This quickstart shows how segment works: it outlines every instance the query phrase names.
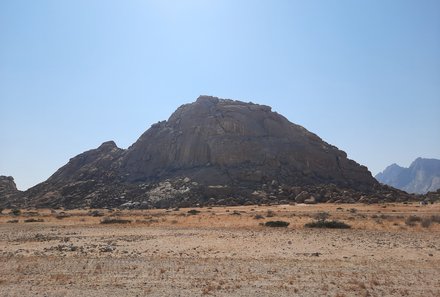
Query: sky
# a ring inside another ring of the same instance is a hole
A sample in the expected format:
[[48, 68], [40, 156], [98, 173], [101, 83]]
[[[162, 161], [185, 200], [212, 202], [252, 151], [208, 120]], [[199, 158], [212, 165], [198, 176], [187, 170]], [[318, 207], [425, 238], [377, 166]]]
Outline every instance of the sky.
[[326, 141], [347, 152], [348, 156], [376, 174], [392, 163], [407, 166], [418, 157], [440, 158], [440, 0], [337, 0], [333, 1], [257, 0], [126, 0], [122, 1], [90, 0], [0, 0], [0, 175], [13, 176], [19, 189], [24, 190], [46, 179], [75, 155], [97, 147], [104, 141], [114, 140], [119, 147], [127, 148], [154, 123], [167, 119], [178, 106], [194, 101], [202, 94], [269, 105], [292, 122], [303, 126]]

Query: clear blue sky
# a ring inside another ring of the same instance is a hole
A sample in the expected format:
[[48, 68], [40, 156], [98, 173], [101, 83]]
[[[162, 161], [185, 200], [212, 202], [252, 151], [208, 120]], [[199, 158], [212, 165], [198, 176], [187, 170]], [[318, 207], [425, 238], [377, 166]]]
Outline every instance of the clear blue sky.
[[47, 178], [72, 157], [107, 140], [114, 140], [120, 147], [127, 148], [153, 123], [166, 119], [181, 104], [192, 102], [201, 94], [237, 99], [270, 105], [293, 122], [301, 125], [348, 153], [349, 157], [366, 166], [375, 174], [394, 162], [407, 167], [417, 156], [440, 158], [440, 1], [436, 0], [285, 1], [189, 0], [60, 1], [0, 0], [0, 175], [13, 175], [20, 189], [25, 189]]

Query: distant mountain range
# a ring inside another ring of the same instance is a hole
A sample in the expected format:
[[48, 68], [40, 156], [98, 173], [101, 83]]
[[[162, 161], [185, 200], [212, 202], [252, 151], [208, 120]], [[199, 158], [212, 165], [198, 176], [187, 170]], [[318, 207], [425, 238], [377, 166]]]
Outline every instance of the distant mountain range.
[[395, 164], [390, 165], [382, 172], [376, 175], [375, 177], [379, 182], [405, 191], [409, 193], [424, 194], [428, 192], [432, 192], [440, 189], [440, 160], [434, 159], [417, 158], [410, 166], [408, 169]]

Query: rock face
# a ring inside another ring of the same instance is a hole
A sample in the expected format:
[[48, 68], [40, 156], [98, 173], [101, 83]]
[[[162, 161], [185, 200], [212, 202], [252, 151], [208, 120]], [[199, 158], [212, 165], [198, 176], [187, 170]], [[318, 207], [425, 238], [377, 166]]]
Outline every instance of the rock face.
[[390, 165], [382, 172], [376, 175], [376, 179], [380, 182], [405, 191], [411, 193], [424, 194], [428, 192], [433, 192], [440, 188], [440, 160], [434, 159], [417, 158], [408, 168], [401, 167], [395, 164]]
[[346, 154], [335, 147], [324, 142], [319, 137], [300, 126], [290, 123], [285, 117], [271, 111], [271, 107], [229, 100], [223, 100], [213, 97], [202, 96], [194, 103], [181, 106], [168, 120], [154, 125], [140, 137], [138, 141], [130, 147], [124, 155], [121, 168], [122, 172], [130, 182], [143, 181], [152, 181], [183, 176], [189, 176], [193, 179], [206, 184], [220, 185], [266, 183], [274, 180], [279, 184], [299, 185], [329, 183], [366, 190], [376, 184], [370, 173], [366, 168], [347, 158]]
[[49, 179], [44, 182], [39, 184], [25, 192], [25, 201], [33, 205], [48, 207], [65, 206], [74, 207], [91, 206], [92, 202], [92, 198], [100, 197], [101, 205], [105, 205], [105, 198], [111, 199], [121, 191], [117, 189], [117, 184], [113, 183], [117, 180], [117, 169], [119, 165], [119, 161], [124, 151], [116, 146], [112, 140], [104, 143], [96, 149], [87, 151], [69, 160], [69, 162], [54, 173]]
[[[82, 207], [116, 207], [139, 208], [188, 206], [221, 204], [230, 205], [267, 203], [322, 202], [377, 202], [381, 200], [393, 201], [408, 200], [406, 194], [380, 185], [366, 168], [347, 158], [346, 154], [300, 126], [293, 124], [267, 106], [206, 96], [200, 96], [196, 102], [179, 107], [167, 121], [159, 122], [146, 131], [132, 146], [125, 150], [118, 148], [114, 142], [106, 142], [96, 149], [85, 152], [73, 158], [46, 181], [17, 196], [13, 203], [24, 206], [77, 208]], [[12, 204], [10, 199], [5, 206]]]
[[9, 176], [0, 176], [0, 204], [3, 201], [11, 200], [11, 198], [19, 194], [20, 192], [17, 188], [15, 183], [13, 177]]

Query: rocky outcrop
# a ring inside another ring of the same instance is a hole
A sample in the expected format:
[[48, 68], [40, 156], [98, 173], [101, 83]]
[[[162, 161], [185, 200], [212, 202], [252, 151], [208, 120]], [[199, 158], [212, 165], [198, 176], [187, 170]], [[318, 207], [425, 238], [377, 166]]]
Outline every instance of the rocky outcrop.
[[399, 165], [395, 164], [390, 165], [382, 172], [376, 175], [376, 179], [380, 182], [405, 191], [409, 193], [424, 194], [428, 192], [433, 192], [440, 188], [440, 160], [419, 158], [411, 164], [409, 168], [400, 167]]
[[104, 143], [96, 149], [85, 152], [69, 160], [69, 162], [58, 170], [47, 180], [30, 189], [24, 193], [24, 201], [25, 205], [46, 207], [67, 206], [71, 208], [77, 207], [92, 206], [94, 201], [99, 197], [98, 201], [100, 206], [106, 205], [106, 199], [111, 200], [123, 190], [118, 188], [118, 175], [117, 171], [120, 159], [124, 150], [117, 147], [113, 141], [109, 141]]
[[178, 207], [204, 205], [226, 205], [294, 203], [353, 202], [359, 201], [367, 203], [407, 200], [411, 197], [405, 193], [380, 185], [366, 168], [347, 158], [346, 154], [300, 126], [293, 124], [267, 106], [201, 95], [196, 102], [179, 107], [167, 121], [159, 122], [146, 131], [132, 146], [125, 150], [118, 148], [113, 141], [104, 143], [96, 149], [85, 152], [73, 158], [46, 181], [17, 196], [13, 203], [26, 207], [64, 207], [69, 208], [92, 207], [150, 208], [155, 207]]
[[6, 205], [6, 203], [13, 200], [16, 196], [20, 194], [20, 192], [17, 188], [15, 183], [13, 177], [9, 176], [0, 176], [0, 205]]
[[193, 179], [204, 184], [219, 185], [261, 184], [275, 180], [279, 184], [304, 185], [324, 183], [334, 183], [338, 185], [362, 190], [366, 190], [377, 184], [367, 168], [349, 160], [344, 152], [325, 142], [316, 135], [297, 125], [291, 123], [284, 117], [274, 112], [267, 106], [230, 100], [222, 100], [215, 97], [202, 96], [194, 103], [181, 106], [168, 120], [154, 125], [147, 131], [127, 150], [122, 160], [121, 170], [129, 182], [146, 181], [153, 181], [184, 176], [189, 176]]

